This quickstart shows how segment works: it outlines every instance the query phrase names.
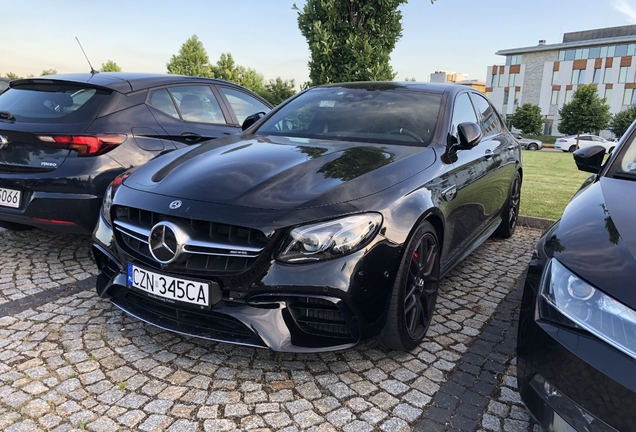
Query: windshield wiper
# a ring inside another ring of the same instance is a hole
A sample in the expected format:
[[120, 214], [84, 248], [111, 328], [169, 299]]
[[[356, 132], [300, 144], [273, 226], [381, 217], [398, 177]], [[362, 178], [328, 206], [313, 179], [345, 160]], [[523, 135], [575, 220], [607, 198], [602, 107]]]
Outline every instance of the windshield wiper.
[[632, 181], [636, 180], [636, 172], [634, 173], [617, 172], [612, 175], [613, 178], [629, 180], [633, 180]]
[[8, 111], [0, 111], [0, 119], [15, 121], [16, 120], [14, 116]]

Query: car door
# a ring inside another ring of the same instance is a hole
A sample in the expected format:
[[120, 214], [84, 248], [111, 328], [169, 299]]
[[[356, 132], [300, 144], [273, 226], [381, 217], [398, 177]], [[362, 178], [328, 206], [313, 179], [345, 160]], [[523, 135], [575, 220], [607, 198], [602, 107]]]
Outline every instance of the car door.
[[500, 213], [508, 197], [513, 178], [515, 174], [516, 164], [520, 157], [518, 147], [514, 139], [507, 133], [496, 111], [486, 98], [476, 93], [471, 93], [470, 96], [480, 121], [483, 135], [480, 145], [486, 153], [490, 152], [490, 157], [486, 157], [487, 163], [485, 174], [488, 180], [485, 185], [486, 190], [482, 191], [486, 225], [489, 225]]
[[224, 103], [219, 103], [219, 97], [212, 86], [198, 84], [196, 85], [178, 85], [153, 89], [149, 91], [147, 102], [157, 121], [167, 133], [170, 140], [185, 144], [194, 144], [204, 140], [217, 138], [239, 132], [240, 128], [235, 124], [232, 115], [227, 109]]
[[247, 93], [235, 88], [227, 86], [216, 86], [222, 98], [226, 104], [227, 109], [233, 117], [232, 121], [237, 126], [241, 126], [246, 117], [259, 112], [268, 113], [271, 109], [269, 105]]
[[[449, 201], [445, 207], [446, 218], [447, 222], [446, 237], [444, 244], [444, 251], [450, 261], [457, 255], [458, 251], [465, 251], [486, 223], [485, 203], [488, 199], [487, 194], [487, 167], [492, 157], [492, 150], [487, 143], [481, 142], [469, 150], [460, 150], [450, 156], [450, 160], [455, 183], [452, 194], [444, 190], [445, 199]], [[452, 142], [458, 142], [457, 126], [462, 123], [469, 122], [480, 124], [467, 91], [456, 95], [453, 106], [449, 137]]]

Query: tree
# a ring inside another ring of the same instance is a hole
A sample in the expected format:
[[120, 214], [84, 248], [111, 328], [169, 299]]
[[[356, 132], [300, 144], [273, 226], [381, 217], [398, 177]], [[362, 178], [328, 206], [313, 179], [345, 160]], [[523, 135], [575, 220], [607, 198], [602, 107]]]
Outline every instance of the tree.
[[178, 55], [173, 55], [167, 65], [167, 72], [170, 74], [176, 74], [192, 76], [214, 77], [207, 53], [201, 42], [195, 34], [181, 46]]
[[610, 126], [613, 126], [613, 131], [619, 138], [625, 133], [632, 123], [636, 118], [636, 105], [632, 105], [627, 109], [616, 114], [612, 118]]
[[109, 59], [106, 63], [102, 63], [102, 64], [100, 68], [100, 72], [120, 72], [122, 71], [121, 67], [118, 66], [117, 63]]
[[41, 72], [40, 76], [54, 75], [58, 74], [58, 71], [55, 69], [46, 69]]
[[563, 105], [559, 111], [560, 121], [558, 127], [559, 132], [571, 135], [577, 134], [577, 145], [578, 147], [579, 135], [583, 132], [590, 132], [602, 130], [608, 127], [611, 117], [607, 103], [599, 97], [597, 89], [594, 84], [588, 84], [586, 85], [580, 85], [574, 93], [571, 101]]
[[263, 75], [258, 73], [256, 70], [244, 67], [236, 64], [231, 53], [222, 53], [216, 65], [212, 65], [211, 69], [214, 77], [238, 84], [254, 92], [259, 94], [265, 91], [265, 84]]
[[8, 78], [10, 80], [20, 79], [21, 77], [18, 75], [12, 72], [8, 72], [7, 74], [6, 72], [6, 78]]
[[282, 80], [282, 77], [278, 77], [274, 80], [270, 80], [265, 86], [265, 90], [260, 95], [274, 105], [277, 105], [295, 94], [295, 82], [293, 79], [289, 80]]
[[540, 133], [544, 123], [540, 107], [537, 105], [529, 103], [525, 103], [517, 108], [511, 118], [512, 126], [521, 130], [526, 134], [538, 134]]
[[401, 19], [403, 14], [397, 8], [408, 0], [309, 0], [301, 10], [294, 4], [294, 9], [298, 11], [298, 25], [302, 35], [307, 39], [311, 56], [309, 61], [310, 75], [310, 85], [338, 82], [392, 80], [396, 75], [389, 63], [390, 55], [402, 33]]

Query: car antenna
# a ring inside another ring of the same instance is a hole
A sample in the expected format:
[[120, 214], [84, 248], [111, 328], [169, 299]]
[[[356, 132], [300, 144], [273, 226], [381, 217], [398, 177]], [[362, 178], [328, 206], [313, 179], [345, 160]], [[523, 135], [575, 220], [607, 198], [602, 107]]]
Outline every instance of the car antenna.
[[92, 66], [89, 59], [88, 58], [77, 36], [75, 37], [86, 59], [91, 69], [90, 73], [94, 75], [95, 74], [99, 73], [99, 71], [95, 70]]

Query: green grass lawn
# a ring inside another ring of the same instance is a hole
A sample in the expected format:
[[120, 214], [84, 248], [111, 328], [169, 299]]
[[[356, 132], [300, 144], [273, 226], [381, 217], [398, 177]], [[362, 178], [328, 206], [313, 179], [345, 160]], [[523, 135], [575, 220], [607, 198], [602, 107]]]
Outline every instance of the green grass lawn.
[[558, 219], [561, 215], [568, 202], [584, 181], [590, 174], [578, 170], [576, 166], [571, 153], [544, 151], [523, 151], [523, 169], [524, 173], [522, 186], [520, 210], [520, 215], [532, 216], [553, 219]]

